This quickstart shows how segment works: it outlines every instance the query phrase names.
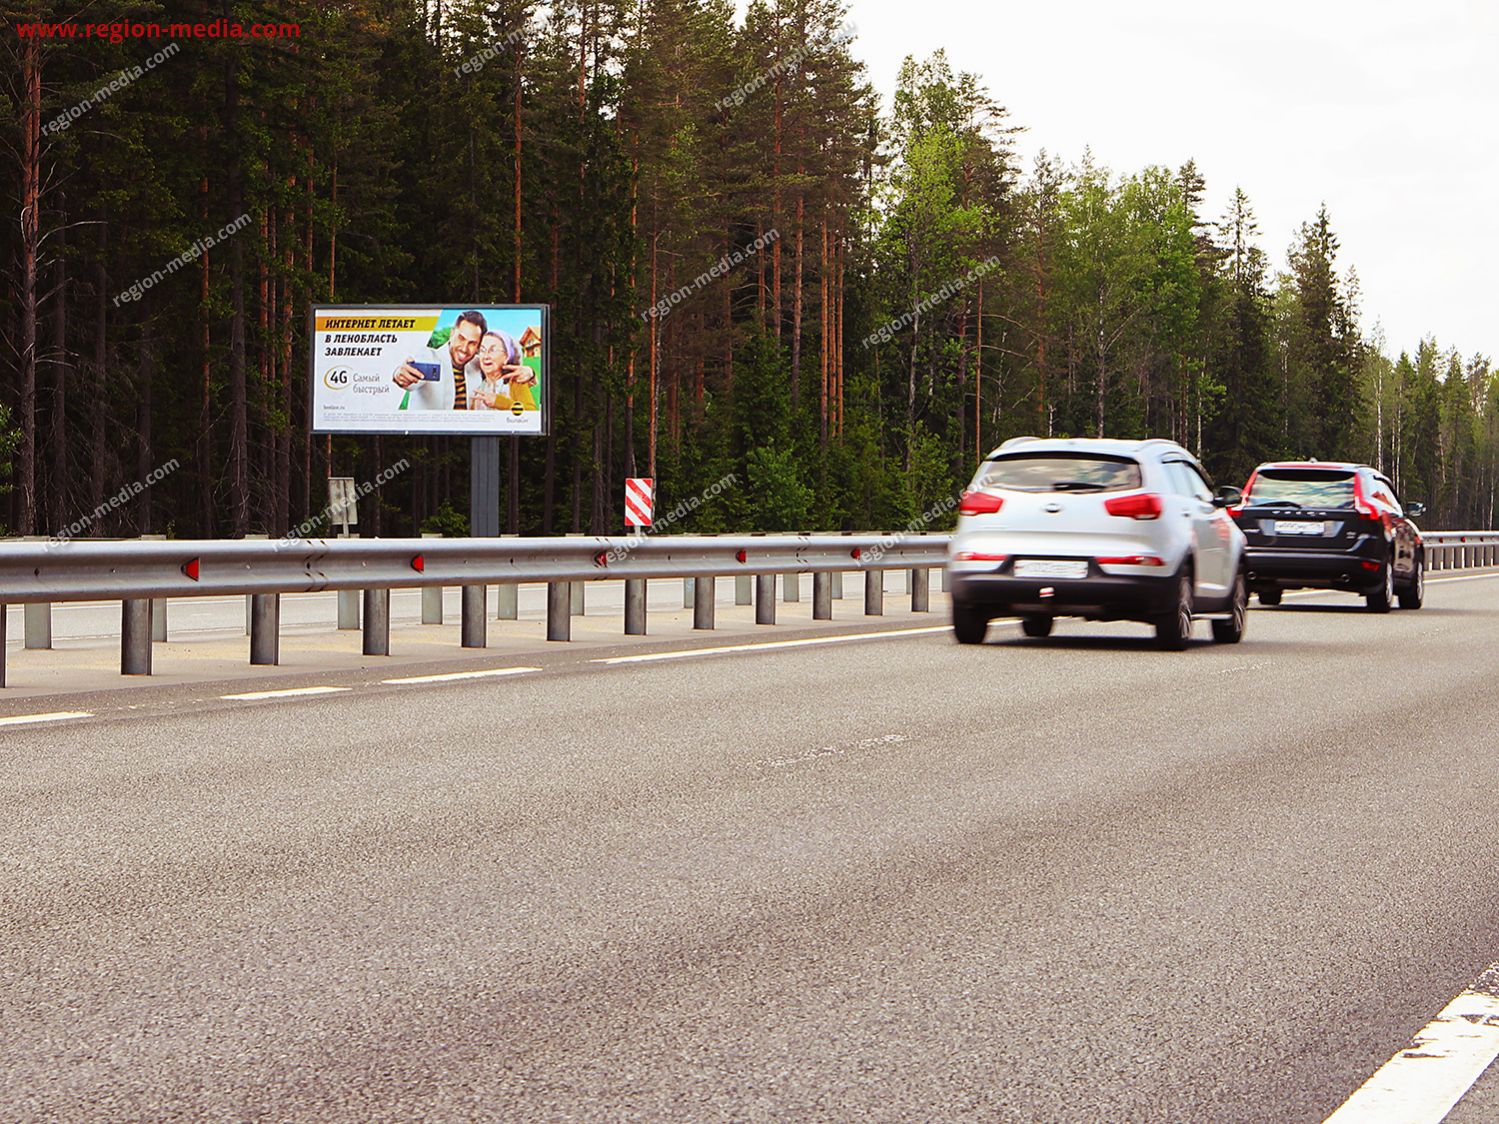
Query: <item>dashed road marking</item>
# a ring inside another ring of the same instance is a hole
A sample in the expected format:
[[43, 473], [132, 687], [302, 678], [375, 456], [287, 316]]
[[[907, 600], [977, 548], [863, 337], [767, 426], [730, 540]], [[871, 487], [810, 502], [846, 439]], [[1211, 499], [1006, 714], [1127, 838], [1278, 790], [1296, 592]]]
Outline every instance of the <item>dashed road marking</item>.
[[16, 726], [64, 721], [93, 717], [93, 712], [52, 712], [36, 714], [0, 718], [0, 726]]
[[542, 671], [541, 668], [525, 666], [512, 667], [387, 679], [381, 681], [385, 685], [409, 685], [441, 683], [509, 676]]
[[1499, 1055], [1499, 963], [1494, 964], [1411, 1039], [1410, 1043], [1391, 1058], [1331, 1116], [1324, 1124], [1435, 1124], [1443, 1120]]
[[627, 656], [596, 658], [590, 662], [611, 665], [650, 662], [716, 655], [777, 650], [795, 647], [821, 645], [866, 640], [914, 636], [949, 632], [950, 626], [941, 626], [894, 630], [872, 633], [792, 640], [763, 642], [706, 648], [700, 648]]
[[230, 694], [220, 696], [222, 700], [239, 701], [255, 701], [331, 694], [351, 691], [352, 687], [340, 686], [317, 686], [311, 687]]

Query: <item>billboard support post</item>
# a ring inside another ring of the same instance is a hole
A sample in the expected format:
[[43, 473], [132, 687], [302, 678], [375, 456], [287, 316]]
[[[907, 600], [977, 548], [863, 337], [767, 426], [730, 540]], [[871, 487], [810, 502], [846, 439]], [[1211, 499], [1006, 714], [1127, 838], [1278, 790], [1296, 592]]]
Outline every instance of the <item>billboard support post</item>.
[[500, 533], [500, 436], [479, 436], [471, 439], [471, 506], [470, 533], [472, 537], [498, 537]]

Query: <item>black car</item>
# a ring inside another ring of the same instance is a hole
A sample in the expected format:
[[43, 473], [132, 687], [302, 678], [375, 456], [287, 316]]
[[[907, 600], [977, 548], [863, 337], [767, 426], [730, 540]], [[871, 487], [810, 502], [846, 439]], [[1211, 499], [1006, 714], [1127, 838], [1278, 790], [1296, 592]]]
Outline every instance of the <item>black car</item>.
[[1425, 562], [1420, 531], [1411, 520], [1425, 511], [1419, 502], [1403, 509], [1390, 479], [1368, 465], [1311, 461], [1267, 463], [1256, 469], [1245, 487], [1242, 503], [1229, 511], [1246, 537], [1247, 582], [1263, 605], [1279, 605], [1284, 589], [1319, 588], [1343, 590], [1364, 596], [1370, 611], [1387, 612], [1397, 597], [1402, 608], [1420, 608], [1424, 598]]

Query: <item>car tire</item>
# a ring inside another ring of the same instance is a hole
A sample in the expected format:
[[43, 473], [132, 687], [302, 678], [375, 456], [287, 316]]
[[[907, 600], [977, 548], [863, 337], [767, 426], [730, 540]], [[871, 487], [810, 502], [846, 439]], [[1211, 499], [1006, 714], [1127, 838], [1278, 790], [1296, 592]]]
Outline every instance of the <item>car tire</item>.
[[1365, 595], [1366, 605], [1369, 611], [1376, 613], [1388, 613], [1391, 609], [1394, 599], [1393, 574], [1393, 565], [1391, 560], [1387, 559], [1381, 564], [1381, 581], [1379, 586]]
[[1283, 590], [1278, 589], [1263, 589], [1257, 592], [1257, 596], [1258, 600], [1261, 605], [1272, 607], [1281, 605], [1282, 600]]
[[1415, 572], [1411, 582], [1399, 591], [1399, 604], [1402, 609], [1411, 610], [1420, 609], [1424, 602], [1425, 572], [1424, 555], [1418, 555], [1415, 560]]
[[1187, 648], [1191, 636], [1193, 613], [1193, 586], [1192, 571], [1189, 565], [1184, 565], [1178, 575], [1174, 608], [1156, 619], [1155, 626], [1157, 644], [1162, 650], [1181, 651]]
[[952, 620], [954, 635], [959, 644], [971, 645], [983, 643], [988, 629], [989, 617], [985, 611], [975, 606], [954, 602], [952, 606]]
[[1038, 639], [1050, 636], [1053, 630], [1054, 618], [1050, 616], [1026, 616], [1021, 620], [1022, 630], [1025, 636]]
[[1236, 576], [1229, 606], [1229, 618], [1225, 620], [1212, 620], [1211, 626], [1215, 642], [1232, 644], [1240, 642], [1243, 637], [1247, 621], [1248, 597], [1247, 584], [1241, 570]]

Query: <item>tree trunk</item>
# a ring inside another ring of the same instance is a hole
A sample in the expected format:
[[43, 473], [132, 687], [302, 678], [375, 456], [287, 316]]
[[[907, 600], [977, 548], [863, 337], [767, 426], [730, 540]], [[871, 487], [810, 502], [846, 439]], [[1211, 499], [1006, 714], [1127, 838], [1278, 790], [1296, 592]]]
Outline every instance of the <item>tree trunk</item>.
[[106, 479], [111, 475], [109, 469], [111, 463], [106, 444], [106, 418], [109, 414], [107, 369], [108, 361], [108, 243], [109, 225], [102, 222], [99, 228], [99, 245], [96, 266], [96, 320], [94, 341], [95, 345], [90, 394], [94, 407], [88, 411], [90, 422], [89, 456], [92, 470], [88, 475], [88, 509], [94, 512], [103, 501]]
[[[210, 251], [205, 250], [200, 259], [198, 306], [197, 312], [200, 359], [198, 426], [195, 443], [195, 456], [199, 486], [198, 492], [201, 534], [211, 537], [215, 533], [217, 525], [214, 509], [214, 488], [216, 477], [212, 455], [212, 392], [210, 282]], [[207, 229], [209, 209], [209, 181], [206, 175], [199, 180], [200, 217], [203, 229]], [[206, 126], [199, 129], [199, 142], [206, 148], [209, 139]]]
[[41, 167], [40, 113], [41, 109], [41, 61], [39, 41], [28, 37], [21, 42], [21, 206], [20, 213], [21, 259], [19, 369], [21, 384], [18, 398], [20, 438], [16, 459], [17, 529], [23, 535], [36, 534], [36, 409], [38, 309], [37, 276], [40, 239]]
[[820, 317], [819, 334], [820, 368], [819, 437], [821, 447], [826, 448], [829, 436], [829, 387], [830, 365], [829, 331], [830, 325], [829, 307], [828, 244], [827, 214], [824, 206], [820, 234], [819, 287], [819, 313]]
[[[140, 315], [142, 324], [140, 345], [136, 428], [137, 458], [136, 481], [145, 485], [155, 466], [152, 431], [153, 419], [153, 393], [156, 374], [156, 342], [152, 334], [152, 323], [149, 309], [150, 299], [149, 294], [141, 303]], [[136, 508], [138, 533], [143, 534], [153, 533], [153, 489], [148, 487], [140, 494]]]
[[58, 246], [55, 261], [55, 291], [52, 312], [52, 358], [54, 373], [48, 445], [50, 485], [46, 492], [50, 499], [47, 522], [55, 532], [67, 523], [69, 484], [68, 430], [66, 422], [67, 394], [71, 360], [67, 342], [67, 304], [68, 282], [66, 256], [66, 233], [67, 221], [65, 195], [59, 190], [59, 213]]
[[[796, 206], [796, 234], [793, 291], [792, 338], [791, 355], [791, 394], [793, 413], [799, 405], [800, 397], [801, 334], [803, 313], [804, 241], [805, 191], [799, 185]], [[804, 167], [799, 164], [799, 175], [804, 173]]]
[[[230, 487], [230, 523], [233, 538], [243, 538], [249, 529], [248, 428], [246, 387], [245, 292], [243, 240], [235, 238], [231, 248], [231, 311], [229, 353], [230, 415], [229, 481]], [[232, 55], [226, 73], [226, 113], [225, 128], [231, 151], [228, 179], [230, 213], [236, 217], [244, 212], [244, 188], [237, 133], [239, 94], [235, 65]]]

